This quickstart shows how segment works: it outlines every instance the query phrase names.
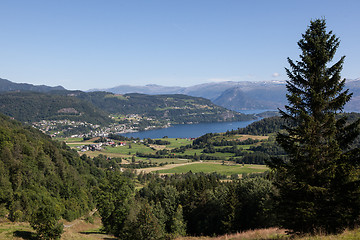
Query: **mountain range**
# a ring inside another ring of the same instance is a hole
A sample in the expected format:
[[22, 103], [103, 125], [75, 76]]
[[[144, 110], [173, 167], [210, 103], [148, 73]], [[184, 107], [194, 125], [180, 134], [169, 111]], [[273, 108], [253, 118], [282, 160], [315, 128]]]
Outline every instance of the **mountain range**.
[[[228, 82], [217, 82], [201, 84], [188, 87], [171, 87], [152, 84], [144, 86], [121, 85], [116, 87], [104, 89], [92, 89], [88, 91], [97, 91], [99, 90], [111, 92], [115, 94], [138, 93], [155, 95], [153, 94], [183, 94], [198, 97], [206, 98], [218, 105], [236, 111], [257, 109], [270, 110], [274, 110], [278, 108], [282, 108], [287, 104], [286, 93], [287, 93], [285, 81], [273, 81], [251, 82], [246, 81], [240, 82], [226, 81]], [[351, 112], [351, 111], [360, 112], [360, 78], [353, 80], [347, 80], [345, 88], [348, 88], [353, 94], [351, 101], [345, 106], [345, 110]]]
[[[163, 86], [152, 84], [143, 86], [121, 85], [112, 88], [102, 89], [94, 89], [88, 90], [88, 92], [101, 91], [109, 92], [115, 94], [121, 94], [136, 93], [152, 95], [177, 94], [181, 94], [209, 99], [215, 104], [235, 111], [260, 109], [261, 110], [275, 110], [278, 108], [282, 108], [287, 104], [286, 93], [286, 81], [269, 81], [255, 82], [243, 81], [241, 82], [227, 81], [225, 82], [216, 82], [200, 84], [188, 87], [170, 86]], [[51, 87], [43, 85], [35, 85], [24, 83], [16, 83], [0, 78], [0, 92], [17, 91], [25, 91], [48, 92], [59, 90], [66, 90], [61, 86]], [[360, 78], [353, 80], [347, 80], [345, 88], [348, 88], [353, 94], [351, 101], [345, 107], [345, 111], [350, 112], [360, 112]]]
[[181, 94], [160, 94], [154, 95], [134, 93], [128, 94], [115, 94], [110, 92], [100, 91], [92, 92], [74, 91], [70, 91], [60, 87], [37, 86], [29, 84], [23, 84], [13, 83], [7, 80], [0, 81], [0, 112], [16, 119], [20, 121], [29, 123], [44, 120], [68, 120], [80, 122], [86, 122], [98, 125], [107, 125], [114, 120], [108, 116], [111, 114], [118, 116], [135, 115], [140, 115], [147, 118], [148, 122], [146, 124], [152, 126], [152, 121], [157, 121], [163, 125], [168, 123], [175, 124], [209, 122], [238, 121], [253, 120], [255, 116], [242, 114], [225, 108], [212, 103], [209, 99]]

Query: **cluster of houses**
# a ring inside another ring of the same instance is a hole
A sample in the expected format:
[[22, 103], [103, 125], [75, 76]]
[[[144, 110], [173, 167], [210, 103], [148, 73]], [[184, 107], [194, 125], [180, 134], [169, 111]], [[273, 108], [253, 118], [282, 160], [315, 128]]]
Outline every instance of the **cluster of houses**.
[[105, 142], [96, 143], [84, 145], [78, 147], [79, 151], [83, 152], [90, 151], [98, 151], [102, 150], [104, 146], [110, 146], [114, 147], [119, 146], [126, 146], [126, 142], [119, 142], [117, 143], [108, 139], [107, 140], [109, 141]]
[[[72, 137], [105, 137], [112, 133], [124, 133], [135, 132], [139, 130], [138, 123], [142, 118], [136, 114], [130, 114], [125, 117], [135, 120], [128, 123], [113, 123], [108, 126], [104, 127], [94, 124], [86, 122], [65, 120], [44, 120], [37, 122], [33, 122], [32, 126], [47, 134], [51, 135], [53, 137], [65, 136]], [[148, 130], [161, 127], [170, 127], [170, 122], [166, 126], [149, 126], [144, 129]], [[152, 120], [154, 119], [147, 118], [147, 120]]]
[[135, 127], [124, 124], [112, 124], [106, 127], [102, 127], [98, 125], [86, 122], [75, 121], [65, 120], [44, 120], [32, 123], [32, 126], [38, 129], [44, 133], [51, 135], [53, 137], [62, 136], [60, 135], [70, 136], [65, 133], [71, 130], [76, 130], [76, 128], [80, 128], [83, 130], [84, 128], [88, 129], [87, 132], [83, 132], [76, 134], [71, 135], [70, 137], [96, 137], [101, 136], [103, 137], [108, 136], [109, 133], [119, 133], [134, 132], [136, 131]]

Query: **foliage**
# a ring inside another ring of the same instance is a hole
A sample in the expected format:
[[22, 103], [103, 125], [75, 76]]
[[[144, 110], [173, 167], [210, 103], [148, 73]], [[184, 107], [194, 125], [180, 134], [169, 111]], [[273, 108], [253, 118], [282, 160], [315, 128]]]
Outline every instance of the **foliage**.
[[271, 133], [277, 132], [282, 129], [282, 125], [284, 124], [284, 120], [281, 118], [277, 116], [273, 117], [271, 117], [262, 119], [258, 121], [254, 122], [243, 128], [238, 128], [240, 129], [229, 131], [227, 133], [228, 135], [241, 134], [263, 135], [267, 135]]
[[88, 93], [80, 92], [74, 92], [74, 95], [78, 98], [85, 100], [110, 113], [123, 115], [136, 114], [155, 119], [162, 120], [168, 120], [173, 123], [188, 123], [234, 121], [242, 121], [255, 119], [253, 118], [255, 117], [228, 110], [222, 107], [217, 106], [207, 99], [197, 97], [193, 97], [179, 94], [165, 95], [149, 95], [133, 93], [124, 95], [120, 98], [114, 94], [106, 92], [92, 92]]
[[97, 207], [102, 220], [103, 226], [105, 231], [113, 234], [116, 236], [120, 236], [123, 230], [128, 213], [129, 215], [130, 205], [129, 200], [134, 190], [133, 184], [129, 180], [128, 178], [124, 177], [121, 173], [113, 171], [108, 171], [104, 180], [100, 185], [96, 193], [96, 197]]
[[145, 203], [140, 210], [137, 216], [137, 220], [134, 224], [133, 230], [131, 234], [131, 239], [138, 239], [151, 240], [162, 239], [164, 234], [162, 226], [159, 221], [159, 219], [155, 216], [153, 208], [147, 203]]
[[61, 86], [52, 87], [44, 85], [36, 85], [24, 83], [16, 83], [9, 81], [10, 80], [0, 78], [0, 92], [15, 91], [25, 91], [44, 92], [48, 92], [58, 90], [63, 90], [65, 89]]
[[79, 99], [72, 96], [61, 96], [61, 95], [30, 92], [11, 92], [0, 94], [0, 112], [16, 119], [22, 122], [34, 122], [42, 120], [62, 120], [67, 119], [73, 121], [77, 121], [88, 122], [94, 124], [98, 124], [105, 125], [110, 123], [111, 121], [107, 114], [102, 110], [85, 101]]
[[[164, 179], [157, 178], [153, 176], [147, 186], [141, 189], [137, 197], [147, 201], [159, 203], [165, 214], [164, 220], [166, 232], [171, 234], [184, 235], [185, 226], [181, 228], [181, 223], [186, 223], [186, 233], [190, 235], [210, 235], [240, 231], [251, 228], [258, 228], [273, 225], [275, 221], [272, 213], [274, 189], [270, 181], [259, 177], [253, 178], [247, 178], [237, 181], [224, 183], [220, 181], [220, 175], [215, 173], [210, 174], [199, 173], [195, 174], [191, 173], [173, 175]], [[240, 224], [241, 218], [243, 222]]]
[[33, 214], [30, 220], [30, 224], [32, 228], [33, 227], [36, 232], [39, 239], [46, 239], [44, 240], [53, 239], [60, 239], [61, 235], [63, 232], [63, 224], [59, 223], [60, 215], [58, 211], [55, 207], [50, 204], [44, 204], [39, 207]]
[[19, 122], [11, 120], [7, 117], [0, 115], [0, 205], [6, 208], [9, 212], [9, 218], [13, 221], [25, 221], [30, 219], [37, 207], [42, 206], [44, 199], [49, 199], [57, 204], [57, 210], [61, 217], [68, 220], [72, 220], [79, 217], [94, 207], [93, 197], [91, 191], [103, 176], [102, 170], [97, 167], [90, 159], [85, 156], [80, 158], [78, 154], [63, 143], [52, 141], [49, 136], [43, 134], [34, 128], [22, 126]]
[[287, 83], [287, 97], [289, 104], [286, 108], [286, 112], [281, 111], [282, 117], [286, 122], [284, 132], [280, 132], [277, 136], [277, 140], [281, 146], [288, 154], [287, 158], [274, 158], [270, 163], [270, 167], [276, 171], [276, 184], [280, 191], [279, 208], [283, 226], [295, 232], [315, 233], [320, 231], [331, 233], [343, 231], [347, 227], [352, 227], [358, 224], [359, 210], [359, 155], [359, 148], [351, 148], [352, 143], [359, 133], [359, 120], [347, 125], [345, 118], [336, 118], [338, 113], [350, 99], [351, 95], [348, 90], [342, 91], [346, 80], [341, 80], [340, 73], [343, 65], [344, 57], [329, 67], [328, 66], [332, 61], [339, 44], [339, 40], [331, 31], [327, 33], [324, 19], [313, 20], [298, 44], [302, 52], [300, 56], [301, 61], [294, 62], [288, 58], [291, 70], [286, 69], [290, 80]]

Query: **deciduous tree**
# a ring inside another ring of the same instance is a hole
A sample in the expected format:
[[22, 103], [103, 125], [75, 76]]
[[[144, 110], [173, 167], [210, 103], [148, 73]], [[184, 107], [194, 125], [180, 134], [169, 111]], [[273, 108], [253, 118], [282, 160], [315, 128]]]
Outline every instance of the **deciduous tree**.
[[36, 232], [39, 239], [49, 240], [52, 239], [60, 239], [61, 236], [63, 232], [63, 224], [58, 222], [60, 218], [60, 214], [55, 208], [54, 204], [44, 204], [37, 209], [32, 216], [30, 220], [30, 224], [34, 229]]
[[122, 232], [127, 218], [129, 213], [130, 203], [129, 205], [129, 200], [134, 190], [133, 184], [119, 172], [115, 172], [109, 171], [103, 184], [100, 185], [100, 188], [96, 195], [97, 195], [97, 207], [100, 214], [103, 225], [106, 232], [114, 234], [115, 236], [119, 236]]

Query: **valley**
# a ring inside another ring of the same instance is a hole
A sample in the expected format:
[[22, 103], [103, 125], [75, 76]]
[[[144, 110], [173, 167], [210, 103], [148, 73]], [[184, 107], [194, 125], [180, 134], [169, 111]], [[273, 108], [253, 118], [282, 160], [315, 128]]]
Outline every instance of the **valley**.
[[358, 12], [360, 1], [234, 1], [80, 1], [3, 1], [1, 5], [2, 43], [0, 87], [0, 240], [228, 240], [277, 240], [305, 240], [360, 239], [360, 92]]
[[[86, 140], [82, 138], [59, 138], [58, 140], [67, 142], [65, 143], [80, 153], [92, 157], [107, 158], [113, 168], [130, 169], [136, 170], [137, 173], [144, 172], [154, 172], [170, 174], [175, 173], [199, 172], [212, 173], [216, 172], [226, 178], [232, 178], [236, 179], [243, 174], [254, 173], [260, 173], [266, 171], [265, 161], [270, 157], [268, 149], [272, 149], [272, 154], [280, 155], [285, 154], [280, 151], [276, 152], [276, 147], [273, 137], [244, 134], [233, 134], [227, 133], [213, 133], [207, 134], [199, 138], [171, 138], [149, 139], [129, 138], [121, 136], [111, 135], [107, 137], [99, 137]], [[257, 167], [251, 164], [259, 164], [264, 167]]]
[[179, 94], [155, 95], [149, 95], [133, 93], [125, 94], [115, 94], [108, 92], [92, 92], [72, 91], [56, 88], [29, 85], [31, 86], [24, 89], [23, 84], [16, 84], [1, 78], [0, 85], [0, 112], [24, 123], [31, 125], [52, 136], [94, 137], [99, 136], [105, 136], [111, 133], [124, 133], [168, 127], [175, 124], [193, 124], [197, 123], [242, 121], [255, 120], [256, 116], [242, 114], [216, 105], [207, 99]]

